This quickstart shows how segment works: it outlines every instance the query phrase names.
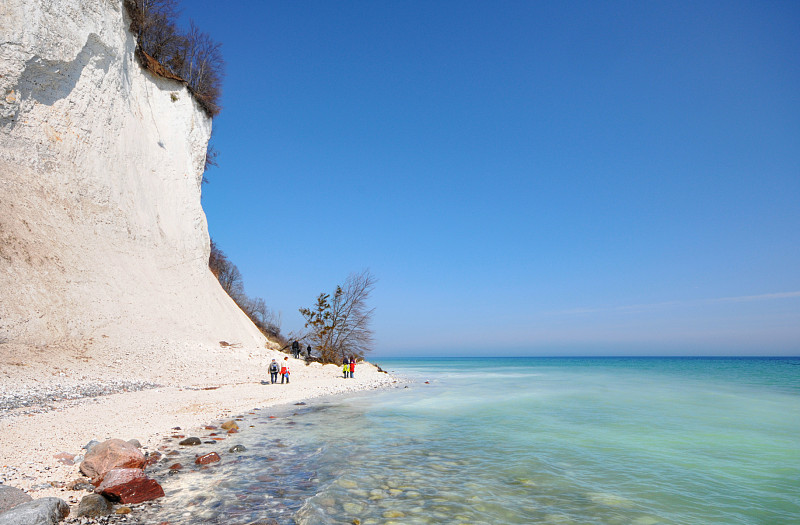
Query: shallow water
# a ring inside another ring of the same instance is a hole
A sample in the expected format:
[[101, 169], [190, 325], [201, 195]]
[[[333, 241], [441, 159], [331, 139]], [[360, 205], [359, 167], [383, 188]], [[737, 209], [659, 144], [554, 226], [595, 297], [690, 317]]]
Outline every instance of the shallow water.
[[[261, 518], [275, 518], [281, 524], [421, 523], [519, 524], [528, 523], [623, 524], [775, 524], [800, 522], [800, 359], [701, 359], [605, 358], [595, 359], [493, 358], [384, 361], [380, 365], [412, 380], [408, 387], [259, 411], [241, 419], [242, 432], [219, 443], [181, 452], [187, 456], [216, 449], [224, 459], [206, 469], [187, 467], [163, 481], [167, 492], [157, 519], [172, 523], [249, 523]], [[227, 453], [236, 442], [247, 446], [244, 453]]]

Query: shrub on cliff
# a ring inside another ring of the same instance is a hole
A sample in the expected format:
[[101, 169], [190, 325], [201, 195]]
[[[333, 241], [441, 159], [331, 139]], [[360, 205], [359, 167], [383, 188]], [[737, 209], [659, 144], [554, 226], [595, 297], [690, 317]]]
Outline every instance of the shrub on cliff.
[[209, 268], [218, 280], [222, 287], [240, 308], [266, 337], [280, 344], [286, 344], [281, 332], [281, 317], [268, 307], [263, 299], [258, 297], [250, 297], [245, 293], [242, 276], [236, 265], [232, 263], [224, 252], [223, 253], [211, 239], [211, 251], [209, 259]]
[[208, 115], [213, 117], [219, 113], [225, 64], [221, 52], [221, 44], [213, 40], [208, 34], [201, 31], [191, 21], [189, 31], [183, 34], [177, 27], [176, 22], [179, 12], [177, 0], [124, 0], [124, 4], [131, 20], [130, 29], [136, 36], [139, 49], [146, 54], [140, 60], [150, 71], [161, 74], [147, 63], [147, 55], [169, 72], [168, 77], [176, 76], [185, 81], [195, 98]]

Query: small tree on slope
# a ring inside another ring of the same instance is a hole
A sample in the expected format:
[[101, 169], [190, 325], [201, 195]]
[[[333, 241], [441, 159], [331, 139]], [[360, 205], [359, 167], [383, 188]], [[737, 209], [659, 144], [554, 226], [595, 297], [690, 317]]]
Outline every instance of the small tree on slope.
[[300, 312], [306, 320], [305, 328], [309, 329], [308, 340], [319, 352], [323, 362], [340, 363], [348, 356], [362, 357], [373, 348], [374, 339], [370, 325], [374, 309], [367, 308], [367, 302], [377, 280], [367, 270], [349, 275], [343, 286], [337, 286], [333, 295], [322, 293], [318, 296], [316, 304], [313, 308], [301, 308]]

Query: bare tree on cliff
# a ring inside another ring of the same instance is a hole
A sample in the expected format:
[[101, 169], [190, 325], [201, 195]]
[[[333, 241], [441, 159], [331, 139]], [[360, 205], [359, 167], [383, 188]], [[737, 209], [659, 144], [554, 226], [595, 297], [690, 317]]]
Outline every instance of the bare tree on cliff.
[[281, 333], [281, 316], [269, 308], [261, 297], [250, 297], [245, 292], [242, 274], [236, 266], [216, 244], [212, 238], [210, 245], [209, 268], [226, 292], [264, 335], [281, 344], [286, 343]]
[[311, 308], [301, 308], [300, 312], [306, 320], [305, 327], [310, 330], [306, 337], [319, 352], [323, 361], [341, 363], [346, 356], [362, 357], [372, 349], [374, 343], [373, 334], [370, 325], [374, 309], [367, 308], [367, 302], [377, 280], [367, 270], [349, 275], [343, 286], [338, 286], [332, 295], [323, 293], [318, 296], [316, 305]]
[[147, 53], [163, 65], [167, 65], [177, 50], [182, 44], [183, 38], [176, 29], [175, 21], [180, 13], [177, 0], [125, 0], [125, 5], [131, 20], [131, 29], [136, 35], [139, 46]]
[[211, 115], [216, 115], [221, 109], [218, 103], [221, 96], [221, 87], [224, 74], [224, 62], [221, 51], [221, 44], [215, 41], [206, 33], [199, 30], [192, 20], [189, 31], [185, 36], [183, 44], [174, 58], [175, 65], [179, 67], [177, 74], [187, 81], [188, 85], [197, 99]]
[[222, 80], [225, 66], [221, 51], [221, 44], [213, 40], [208, 34], [201, 31], [191, 21], [188, 33], [181, 33], [176, 26], [179, 10], [177, 0], [124, 0], [124, 4], [131, 20], [130, 29], [136, 35], [139, 48], [154, 59], [170, 73], [185, 80], [189, 89], [206, 112], [211, 116], [218, 114], [221, 108], [220, 104]]

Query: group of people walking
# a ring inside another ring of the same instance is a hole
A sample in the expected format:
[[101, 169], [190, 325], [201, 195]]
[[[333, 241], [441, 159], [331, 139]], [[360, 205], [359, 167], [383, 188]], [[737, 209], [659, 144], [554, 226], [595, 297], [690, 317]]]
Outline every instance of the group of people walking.
[[[283, 362], [279, 363], [274, 358], [268, 366], [268, 370], [270, 374], [270, 383], [273, 384], [277, 383], [278, 376], [279, 374], [281, 379], [280, 382], [281, 384], [290, 382], [290, 372], [289, 368], [288, 357], [284, 357]], [[291, 346], [293, 357], [296, 359], [300, 357], [301, 352], [299, 342], [295, 340]], [[310, 358], [312, 349], [310, 345], [307, 345], [305, 352], [306, 359]]]
[[[268, 367], [270, 375], [270, 384], [275, 384], [278, 380], [278, 375], [280, 375], [280, 384], [289, 383], [290, 373], [289, 369], [288, 356], [279, 363], [276, 359], [272, 359]], [[342, 367], [344, 378], [353, 378], [356, 364], [356, 358], [352, 356], [343, 358], [342, 363]], [[299, 359], [300, 353], [300, 346], [298, 341], [294, 341], [291, 346], [294, 357]], [[308, 345], [306, 351], [306, 358], [311, 357], [311, 346]], [[261, 384], [267, 384], [263, 380]]]
[[[296, 359], [300, 357], [301, 351], [299, 342], [295, 340], [291, 345], [293, 357]], [[312, 349], [310, 345], [307, 345], [305, 352], [305, 359], [311, 358]]]
[[280, 374], [281, 378], [281, 384], [284, 384], [284, 378], [286, 383], [289, 383], [289, 379], [290, 373], [288, 363], [288, 357], [284, 357], [283, 362], [279, 365], [276, 359], [272, 359], [272, 360], [269, 366], [270, 380], [271, 384], [275, 384], [277, 382], [278, 374]]
[[354, 378], [354, 373], [356, 361], [355, 357], [349, 357], [351, 358], [344, 357], [342, 366], [343, 368], [344, 378]]

